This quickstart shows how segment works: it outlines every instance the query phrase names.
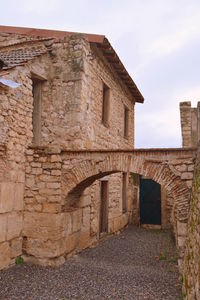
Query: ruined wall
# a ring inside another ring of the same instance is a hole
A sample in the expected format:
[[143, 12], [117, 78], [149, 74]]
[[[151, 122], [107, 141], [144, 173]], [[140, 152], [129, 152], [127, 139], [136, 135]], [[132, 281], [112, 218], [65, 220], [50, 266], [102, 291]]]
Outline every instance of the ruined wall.
[[192, 108], [191, 106], [191, 102], [187, 101], [189, 102], [181, 102], [180, 105], [181, 128], [182, 136], [182, 146], [185, 147], [197, 147], [200, 136], [200, 126], [199, 122], [200, 116], [200, 103], [199, 101], [196, 108]]
[[4, 160], [3, 172], [0, 177], [0, 261], [0, 269], [7, 266], [15, 261], [15, 258], [22, 253], [22, 235], [21, 237], [23, 222], [23, 201], [25, 177], [25, 150], [30, 143], [32, 138], [32, 89], [30, 79], [28, 78], [26, 70], [20, 68], [12, 71], [4, 77], [10, 78], [22, 84], [17, 90], [7, 89], [0, 88], [0, 143], [6, 144], [6, 150]]

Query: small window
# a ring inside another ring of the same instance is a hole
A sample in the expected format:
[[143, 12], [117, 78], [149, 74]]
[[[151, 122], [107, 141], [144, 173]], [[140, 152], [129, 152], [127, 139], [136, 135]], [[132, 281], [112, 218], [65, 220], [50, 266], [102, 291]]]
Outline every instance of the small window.
[[129, 131], [128, 133], [129, 129], [129, 111], [127, 107], [125, 105], [124, 110], [124, 137], [128, 139], [128, 135]]
[[103, 95], [102, 112], [102, 122], [107, 128], [109, 124], [109, 108], [110, 92], [110, 88], [105, 84], [103, 84]]
[[38, 145], [42, 144], [41, 143], [41, 91], [42, 81], [37, 80], [33, 79], [32, 82], [33, 100], [33, 113], [32, 117], [33, 131], [33, 144]]
[[122, 212], [125, 213], [126, 213], [127, 209], [127, 173], [123, 173], [122, 178]]

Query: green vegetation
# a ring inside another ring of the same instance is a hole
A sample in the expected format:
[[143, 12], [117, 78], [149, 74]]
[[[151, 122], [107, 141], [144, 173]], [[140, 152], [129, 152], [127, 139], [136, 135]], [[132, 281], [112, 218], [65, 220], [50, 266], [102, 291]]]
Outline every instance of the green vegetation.
[[24, 259], [20, 256], [18, 256], [15, 261], [16, 265], [20, 265], [24, 264]]

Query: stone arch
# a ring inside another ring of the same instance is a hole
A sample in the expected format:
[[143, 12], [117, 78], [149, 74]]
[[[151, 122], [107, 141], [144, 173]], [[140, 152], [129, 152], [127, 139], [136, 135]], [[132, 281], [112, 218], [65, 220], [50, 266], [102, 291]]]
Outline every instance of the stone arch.
[[155, 181], [165, 187], [168, 193], [174, 200], [174, 215], [176, 219], [182, 222], [186, 222], [189, 210], [189, 198], [190, 194], [189, 189], [185, 183], [181, 179], [180, 175], [177, 174], [170, 165], [170, 161], [164, 161], [149, 159], [147, 157], [135, 156], [126, 153], [112, 154], [101, 157], [101, 155], [97, 158], [92, 159], [87, 157], [80, 162], [75, 163], [71, 170], [65, 170], [62, 177], [62, 193], [63, 201], [67, 206], [67, 203], [75, 203], [85, 189], [91, 185], [96, 180], [108, 175], [120, 172], [130, 172], [150, 177]]

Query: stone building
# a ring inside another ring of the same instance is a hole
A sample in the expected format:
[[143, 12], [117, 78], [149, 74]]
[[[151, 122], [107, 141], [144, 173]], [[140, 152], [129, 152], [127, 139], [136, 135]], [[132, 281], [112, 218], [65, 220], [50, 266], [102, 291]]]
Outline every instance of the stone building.
[[161, 226], [165, 228], [172, 225], [179, 253], [179, 266], [182, 271], [191, 190], [196, 150], [192, 148], [193, 144], [187, 144], [188, 125], [184, 124], [189, 118], [183, 111], [182, 125], [184, 137], [184, 149], [146, 149], [134, 150], [134, 108], [136, 103], [143, 103], [143, 97], [109, 42], [104, 36], [88, 34], [79, 34], [67, 32], [0, 26], [0, 207], [0, 269], [14, 263], [17, 256], [23, 255], [24, 258], [33, 262], [48, 265], [62, 264], [67, 257], [95, 243], [106, 235], [118, 232], [129, 223], [140, 224], [139, 181], [139, 174], [152, 179], [162, 186], [161, 212], [162, 216]]
[[[77, 34], [65, 32], [6, 27], [0, 26], [0, 37], [1, 80], [0, 89], [0, 247], [0, 267], [2, 268], [14, 262], [16, 257], [24, 253], [40, 262], [54, 264], [60, 263], [66, 255], [82, 249], [95, 242], [107, 233], [113, 233], [124, 227], [132, 219], [133, 205], [133, 198], [137, 198], [138, 186], [126, 190], [132, 179], [127, 173], [107, 175], [84, 190], [79, 201], [70, 196], [67, 202], [60, 191], [66, 187], [61, 182], [61, 160], [59, 154], [64, 150], [87, 150], [118, 149], [131, 150], [134, 146], [134, 107], [136, 102], [143, 103], [143, 97], [121, 62], [108, 40], [104, 36]], [[21, 85], [13, 89], [6, 80], [10, 80]], [[61, 235], [65, 237], [65, 242], [61, 239]]]

